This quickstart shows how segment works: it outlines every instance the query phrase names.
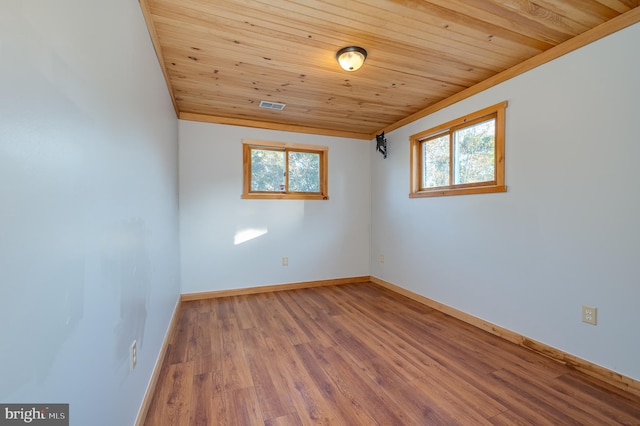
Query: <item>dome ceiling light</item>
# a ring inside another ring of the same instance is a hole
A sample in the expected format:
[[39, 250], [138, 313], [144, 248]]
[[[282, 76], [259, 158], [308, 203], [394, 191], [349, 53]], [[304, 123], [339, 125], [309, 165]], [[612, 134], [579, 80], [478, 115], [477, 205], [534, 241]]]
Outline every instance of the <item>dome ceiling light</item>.
[[360, 47], [354, 46], [350, 46], [340, 49], [336, 54], [336, 58], [341, 67], [346, 71], [352, 72], [358, 70], [363, 64], [367, 56], [366, 50]]

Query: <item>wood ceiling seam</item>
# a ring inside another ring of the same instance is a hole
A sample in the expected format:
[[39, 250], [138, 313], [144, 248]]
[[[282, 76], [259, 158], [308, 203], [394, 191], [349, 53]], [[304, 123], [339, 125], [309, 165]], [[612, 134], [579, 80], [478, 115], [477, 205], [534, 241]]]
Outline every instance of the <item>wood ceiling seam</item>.
[[[429, 54], [433, 59], [428, 59], [420, 58], [421, 63], [437, 65], [446, 65], [449, 69], [453, 68], [461, 71], [465, 71], [466, 76], [470, 72], [476, 71], [499, 72], [505, 69], [504, 65], [500, 66], [482, 67], [477, 64], [472, 65], [468, 63], [446, 59], [442, 59], [438, 61], [436, 52], [433, 55]], [[252, 62], [266, 66], [273, 66], [279, 61], [282, 65], [292, 64], [294, 60], [299, 60], [299, 56], [291, 55], [270, 56], [268, 60], [273, 62], [265, 63], [261, 60], [265, 59], [262, 49], [252, 49], [255, 53], [251, 55], [244, 54], [236, 57], [245, 59], [245, 62]], [[310, 58], [306, 63], [315, 67], [323, 67], [322, 74], [328, 72], [338, 75], [345, 76], [344, 72], [336, 68], [334, 55], [330, 54], [324, 61], [315, 61]], [[220, 54], [227, 52], [229, 56], [237, 51], [237, 45], [228, 45], [224, 47], [216, 47], [216, 52]], [[182, 52], [182, 55], [186, 58], [185, 50], [179, 45], [174, 42], [167, 42], [165, 45], [165, 50], [172, 48], [177, 52]], [[182, 40], [191, 44], [197, 44], [196, 41], [189, 38], [184, 38], [181, 33], [174, 33], [173, 37], [177, 40]], [[379, 55], [368, 59], [367, 64], [373, 64], [381, 62], [384, 57]], [[200, 56], [204, 55], [208, 56], [209, 47], [205, 47], [198, 50]], [[284, 62], [283, 58], [290, 58], [292, 62]], [[416, 60], [410, 60], [410, 63], [416, 64]], [[389, 67], [394, 62], [389, 61]], [[218, 60], [218, 57], [213, 57], [214, 60]], [[411, 75], [416, 75], [416, 73], [411, 73]], [[430, 69], [427, 65], [426, 70]]]
[[459, 93], [447, 98], [397, 122], [373, 133], [373, 135], [382, 131], [389, 132], [417, 120], [485, 90], [564, 55], [627, 27], [640, 22], [640, 6], [629, 11], [551, 49], [512, 67]]
[[[493, 64], [480, 64], [472, 65], [464, 62], [465, 58], [458, 60], [454, 58], [450, 58], [451, 55], [441, 55], [446, 60], [441, 63], [448, 64], [459, 64], [458, 69], [464, 69], [465, 67], [470, 71], [481, 70], [485, 69], [492, 72], [499, 72], [504, 70], [504, 67]], [[326, 67], [328, 71], [338, 75], [344, 75], [344, 73], [335, 66], [335, 59], [332, 51], [331, 54], [325, 56], [323, 60], [319, 61], [314, 61], [311, 55], [302, 56], [305, 58], [305, 63]], [[254, 54], [246, 57], [246, 62], [261, 63], [265, 58], [264, 53], [264, 49], [269, 47], [266, 43], [258, 47], [254, 47], [247, 45], [242, 45], [242, 48], [250, 47], [250, 51], [256, 52]], [[220, 52], [228, 52], [232, 56], [239, 46], [235, 43], [227, 43], [225, 47], [218, 47], [216, 50]], [[300, 55], [279, 53], [281, 57], [288, 57], [300, 60]], [[172, 35], [177, 41], [183, 39], [182, 33], [172, 33]], [[187, 44], [197, 44], [197, 39], [189, 38], [184, 39]], [[202, 48], [197, 48], [201, 51], [200, 55], [206, 54], [206, 50], [202, 50]], [[482, 62], [488, 63], [487, 56]], [[185, 57], [192, 56], [190, 51], [189, 55], [185, 54]], [[272, 56], [268, 60], [275, 60]], [[486, 55], [486, 52], [477, 54]], [[322, 53], [326, 54], [326, 50]]]
[[[428, 45], [439, 45], [441, 49], [433, 49], [437, 52], [441, 54], [451, 49], [450, 42], [444, 43], [444, 39], [439, 33], [435, 32], [425, 35], [423, 30], [429, 28], [421, 24], [417, 24], [403, 31], [405, 37], [412, 37], [416, 40], [422, 40]], [[464, 55], [460, 55], [457, 59], [459, 60], [467, 55], [474, 57], [479, 60], [486, 58], [481, 54], [477, 54], [476, 50], [484, 48], [472, 38], [465, 36], [464, 40], [458, 40], [459, 45], [455, 47], [461, 48], [468, 44], [469, 48], [463, 49]], [[365, 33], [376, 27], [376, 22], [369, 23], [364, 21], [359, 27], [350, 22], [352, 26], [358, 29], [360, 34]], [[491, 45], [487, 44], [487, 48], [491, 47], [491, 51], [493, 55], [503, 55], [508, 54], [508, 50], [501, 50], [495, 42]], [[202, 23], [205, 33], [212, 31], [207, 22]], [[246, 35], [245, 43], [248, 40], [255, 41], [255, 35], [250, 33]], [[330, 27], [326, 28], [320, 28], [315, 32], [330, 31]], [[203, 20], [201, 17], [191, 18], [199, 22]], [[180, 26], [180, 20], [175, 20], [174, 24]], [[345, 20], [344, 24], [347, 24], [351, 21]], [[194, 22], [189, 25], [198, 26]], [[404, 40], [399, 38], [398, 43]], [[382, 18], [376, 18], [378, 21]]]
[[[312, 81], [321, 88], [325, 83], [327, 88], [334, 88], [338, 85], [347, 87], [352, 84], [365, 85], [375, 92], [393, 88], [399, 90], [405, 87], [408, 92], [415, 93], [415, 86], [419, 85], [427, 91], [431, 89], [442, 91], [446, 89], [453, 90], [460, 90], [469, 86], [474, 80], [470, 78], [458, 76], [454, 77], [449, 81], [440, 80], [438, 76], [425, 75], [419, 76], [408, 74], [403, 75], [403, 79], [394, 81], [389, 79], [381, 81], [373, 79], [359, 78], [353, 81], [344, 78], [344, 74], [336, 73], [334, 77], [329, 78], [322, 74], [308, 74], [305, 69], [303, 74], [295, 73], [286, 74], [278, 73], [287, 77], [269, 77], [269, 71], [278, 72], [277, 63], [275, 68], [261, 67], [246, 63], [239, 65], [225, 66], [219, 62], [214, 64], [214, 59], [209, 63], [202, 61], [196, 64], [180, 55], [166, 55], [170, 65], [175, 64], [180, 66], [175, 71], [180, 74], [205, 77], [210, 77], [212, 81], [221, 82], [230, 79], [237, 82], [244, 81], [236, 74], [244, 72], [253, 72], [260, 75], [253, 79], [249, 79], [245, 81], [256, 81], [273, 82], [274, 87], [287, 87], [298, 82]], [[487, 77], [494, 74], [487, 71], [482, 77]]]

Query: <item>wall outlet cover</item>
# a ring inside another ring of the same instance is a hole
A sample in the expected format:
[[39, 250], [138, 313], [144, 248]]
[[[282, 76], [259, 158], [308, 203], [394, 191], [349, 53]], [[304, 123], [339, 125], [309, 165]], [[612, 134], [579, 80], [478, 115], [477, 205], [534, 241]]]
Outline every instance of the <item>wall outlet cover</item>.
[[134, 340], [130, 348], [130, 369], [132, 372], [135, 368], [137, 364], [137, 344], [136, 340]]
[[582, 308], [582, 321], [589, 324], [596, 325], [597, 325], [597, 308], [592, 306], [587, 305], [583, 305]]

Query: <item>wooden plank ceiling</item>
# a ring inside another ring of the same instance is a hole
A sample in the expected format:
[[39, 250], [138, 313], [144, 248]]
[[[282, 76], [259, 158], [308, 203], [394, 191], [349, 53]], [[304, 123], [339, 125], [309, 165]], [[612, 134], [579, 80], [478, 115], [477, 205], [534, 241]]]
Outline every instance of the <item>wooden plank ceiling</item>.
[[[633, 22], [637, 21], [639, 0], [153, 0], [140, 1], [179, 118], [249, 126], [368, 138], [432, 106], [573, 38], [622, 15], [634, 14]], [[356, 72], [342, 71], [334, 56], [340, 48], [352, 45], [363, 47], [369, 52], [364, 66]], [[259, 108], [261, 100], [287, 104], [282, 112]]]

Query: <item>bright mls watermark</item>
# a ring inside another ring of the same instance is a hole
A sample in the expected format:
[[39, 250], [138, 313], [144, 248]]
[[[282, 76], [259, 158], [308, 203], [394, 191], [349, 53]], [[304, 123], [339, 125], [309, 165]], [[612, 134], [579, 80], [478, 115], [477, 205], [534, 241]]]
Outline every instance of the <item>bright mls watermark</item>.
[[0, 426], [11, 426], [29, 424], [40, 426], [69, 426], [69, 404], [28, 404], [0, 404]]

